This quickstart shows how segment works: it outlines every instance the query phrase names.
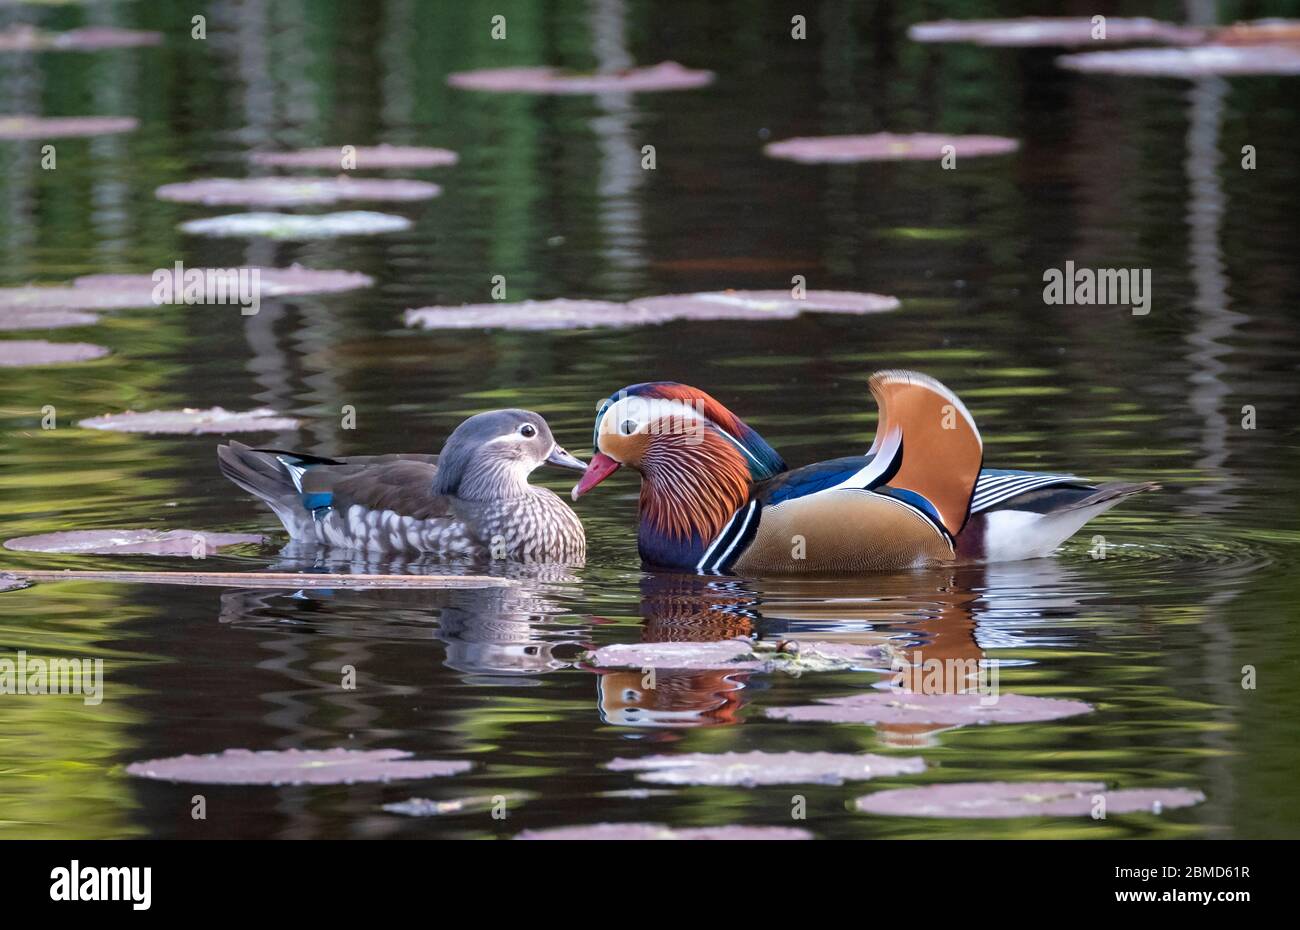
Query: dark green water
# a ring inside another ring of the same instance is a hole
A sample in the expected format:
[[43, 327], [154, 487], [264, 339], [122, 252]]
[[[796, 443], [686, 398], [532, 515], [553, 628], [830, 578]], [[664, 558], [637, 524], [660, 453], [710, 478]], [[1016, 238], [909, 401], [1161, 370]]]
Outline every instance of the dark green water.
[[[214, 4], [205, 43], [189, 39], [189, 3], [123, 3], [40, 15], [44, 26], [108, 23], [167, 31], [165, 48], [0, 58], [4, 113], [138, 115], [135, 134], [59, 142], [59, 169], [41, 171], [38, 143], [0, 143], [2, 285], [172, 265], [300, 264], [368, 272], [377, 287], [334, 297], [268, 301], [254, 318], [221, 308], [125, 311], [49, 338], [100, 342], [114, 354], [83, 365], [0, 372], [0, 539], [65, 529], [131, 526], [265, 532], [279, 524], [217, 474], [213, 438], [116, 435], [76, 429], [76, 419], [126, 409], [271, 406], [304, 418], [301, 431], [254, 440], [321, 453], [432, 451], [464, 415], [502, 405], [538, 409], [570, 450], [585, 452], [596, 402], [625, 383], [679, 379], [713, 392], [798, 465], [866, 448], [876, 420], [865, 379], [879, 367], [917, 367], [956, 389], [981, 425], [988, 464], [1164, 484], [1096, 521], [1051, 561], [818, 582], [684, 580], [641, 573], [634, 548], [635, 483], [621, 475], [579, 504], [593, 557], [582, 571], [505, 591], [288, 592], [59, 582], [0, 595], [0, 652], [104, 658], [106, 700], [88, 708], [76, 697], [0, 697], [0, 837], [507, 837], [524, 828], [604, 821], [789, 825], [792, 795], [807, 796], [807, 828], [822, 837], [1294, 837], [1300, 834], [1300, 691], [1297, 328], [1295, 78], [1165, 80], [1083, 77], [1055, 69], [1052, 52], [913, 45], [904, 30], [919, 19], [993, 14], [982, 5], [810, 4], [810, 39], [792, 42], [781, 4], [389, 3]], [[1092, 702], [1094, 713], [1055, 722], [930, 732], [770, 721], [762, 709], [864, 689], [879, 675], [670, 675], [634, 726], [621, 710], [630, 681], [571, 666], [587, 645], [744, 634], [917, 644], [933, 655], [998, 662], [1003, 690]], [[409, 174], [444, 184], [442, 198], [399, 211], [416, 221], [410, 233], [300, 245], [187, 238], [176, 223], [217, 212], [155, 201], [160, 183], [243, 172], [247, 150], [383, 142], [448, 146], [462, 154], [459, 166]], [[725, 288], [783, 288], [798, 273], [812, 286], [897, 294], [903, 309], [884, 315], [556, 333], [414, 332], [400, 327], [405, 307], [485, 301], [495, 274], [506, 276], [509, 299], [634, 296]], [[1093, 779], [1119, 788], [1187, 786], [1205, 792], [1206, 804], [1157, 816], [997, 821], [884, 819], [852, 812], [850, 799], [878, 788], [947, 780]], [[311, 788], [202, 788], [129, 779], [121, 768], [138, 759], [232, 748], [391, 748], [479, 763], [471, 774], [429, 782]], [[641, 783], [602, 764], [648, 751], [861, 750], [925, 756], [925, 775], [841, 787], [687, 788], [631, 797]], [[597, 65], [600, 44], [618, 35], [635, 61], [673, 59], [720, 74], [707, 91], [566, 99], [481, 95], [446, 88], [448, 71], [508, 64]], [[814, 167], [765, 159], [765, 138], [884, 130], [998, 133], [1023, 140], [1019, 153], [942, 170], [930, 163]], [[1152, 311], [1043, 305], [1042, 272], [1072, 259], [1078, 266], [1151, 268]], [[525, 793], [504, 823], [481, 813], [415, 820], [382, 812], [387, 801]], [[0, 553], [0, 567], [187, 568], [176, 561]], [[278, 563], [277, 545], [207, 560], [208, 570], [256, 570]], [[506, 13], [509, 41], [491, 42], [487, 21]], [[1123, 10], [1178, 19], [1177, 3]], [[189, 817], [196, 790], [208, 796], [208, 820]], [[658, 169], [639, 169], [641, 145], [656, 145]], [[358, 689], [339, 689], [341, 666], [357, 667]], [[59, 429], [40, 429], [42, 406], [56, 406]], [[357, 430], [340, 429], [342, 406], [356, 408]], [[1257, 169], [1239, 167], [1245, 144], [1258, 150]], [[1089, 557], [1095, 534], [1108, 541], [1107, 559]], [[1277, 12], [1233, 6], [1220, 19]], [[1243, 406], [1255, 407], [1257, 428], [1242, 429]], [[0, 26], [35, 14], [2, 10]]]

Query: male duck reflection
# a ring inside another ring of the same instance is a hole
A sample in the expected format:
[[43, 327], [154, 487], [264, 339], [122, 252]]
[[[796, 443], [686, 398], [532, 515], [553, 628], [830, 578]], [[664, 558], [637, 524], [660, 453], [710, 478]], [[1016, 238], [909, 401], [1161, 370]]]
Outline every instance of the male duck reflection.
[[547, 489], [530, 485], [527, 478], [539, 465], [550, 464], [582, 471], [587, 466], [557, 445], [544, 418], [530, 411], [511, 409], [480, 414], [467, 419], [452, 432], [439, 455], [395, 454], [334, 459], [278, 450], [252, 449], [235, 441], [217, 448], [220, 468], [230, 480], [269, 504], [294, 540], [379, 554], [430, 553], [440, 558], [579, 563], [585, 558], [585, 536], [581, 522], [563, 500]]
[[982, 468], [983, 443], [970, 413], [953, 393], [931, 377], [908, 371], [880, 371], [868, 383], [881, 411], [876, 436], [869, 452], [788, 470], [784, 460], [751, 428], [705, 392], [676, 382], [633, 384], [601, 403], [593, 433], [596, 454], [573, 493], [575, 501], [624, 464], [641, 473], [638, 539], [640, 555], [648, 566], [716, 573], [764, 574], [890, 570], [943, 563], [1017, 560], [1048, 555], [1088, 521], [1134, 493], [1157, 487], [1150, 483], [1089, 484], [1075, 476]]

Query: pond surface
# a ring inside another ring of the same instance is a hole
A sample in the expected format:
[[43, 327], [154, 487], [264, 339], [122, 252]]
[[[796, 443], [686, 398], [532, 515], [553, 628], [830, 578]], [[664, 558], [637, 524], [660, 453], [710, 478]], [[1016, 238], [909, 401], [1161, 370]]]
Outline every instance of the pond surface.
[[[105, 698], [0, 696], [0, 837], [505, 837], [526, 830], [606, 821], [801, 826], [820, 837], [1294, 837], [1300, 834], [1300, 660], [1297, 267], [1295, 78], [1168, 80], [1086, 76], [1055, 69], [1052, 52], [911, 44], [902, 7], [820, 3], [806, 42], [792, 41], [781, 4], [660, 6], [654, 3], [450, 4], [435, 17], [419, 2], [223, 4], [210, 10], [206, 41], [192, 41], [186, 3], [116, 4], [41, 14], [42, 26], [108, 24], [166, 32], [162, 48], [0, 56], [5, 113], [138, 116], [138, 132], [57, 142], [58, 169], [42, 170], [39, 142], [0, 142], [1, 286], [186, 265], [291, 264], [365, 272], [375, 288], [315, 298], [266, 299], [255, 317], [227, 307], [114, 311], [95, 325], [33, 336], [103, 344], [112, 355], [76, 365], [0, 370], [0, 539], [72, 529], [130, 527], [277, 533], [270, 546], [232, 549], [201, 564], [219, 572], [295, 567], [275, 517], [217, 473], [213, 436], [140, 436], [77, 429], [77, 419], [130, 409], [270, 407], [303, 420], [301, 430], [240, 439], [323, 454], [434, 450], [462, 417], [496, 406], [539, 410], [569, 450], [586, 455], [596, 402], [627, 383], [670, 378], [708, 389], [798, 465], [867, 448], [876, 417], [865, 379], [878, 368], [919, 368], [954, 388], [978, 420], [989, 465], [1162, 483], [1092, 523], [1052, 560], [833, 580], [712, 579], [642, 573], [634, 544], [635, 481], [621, 474], [578, 504], [592, 555], [585, 568], [485, 590], [302, 591], [58, 582], [0, 594], [0, 652], [104, 659]], [[1093, 712], [1048, 722], [954, 728], [772, 720], [763, 711], [866, 690], [889, 670], [788, 673], [662, 672], [652, 693], [634, 669], [597, 674], [575, 663], [581, 650], [608, 644], [738, 636], [880, 644], [997, 665], [1003, 691], [1089, 702]], [[228, 210], [156, 201], [157, 185], [246, 172], [247, 152], [377, 142], [442, 146], [460, 153], [458, 166], [391, 173], [442, 184], [441, 198], [388, 210], [415, 221], [408, 232], [310, 243], [189, 237], [177, 224]], [[504, 275], [508, 299], [613, 298], [728, 288], [785, 288], [799, 274], [813, 287], [897, 294], [902, 309], [879, 315], [554, 332], [406, 330], [405, 308], [489, 301], [493, 275]], [[1102, 782], [1114, 788], [1185, 787], [1205, 793], [1205, 804], [1156, 814], [979, 821], [886, 817], [857, 812], [852, 799], [880, 788], [1006, 780]], [[293, 788], [174, 785], [126, 776], [131, 761], [229, 749], [407, 749], [418, 759], [472, 760], [471, 773], [436, 780]], [[651, 785], [603, 766], [618, 756], [756, 750], [921, 755], [926, 772], [842, 786], [686, 787]], [[713, 87], [679, 93], [553, 97], [479, 94], [445, 86], [448, 72], [525, 63], [591, 68], [626, 53], [640, 64], [670, 59], [719, 73]], [[1021, 139], [1019, 152], [941, 167], [932, 162], [815, 166], [764, 158], [763, 143], [792, 136], [888, 131], [998, 134]], [[1151, 269], [1151, 311], [1043, 304], [1043, 272], [1065, 264]], [[186, 569], [191, 560], [0, 552], [0, 568]], [[477, 806], [431, 819], [382, 810], [412, 796], [439, 800], [508, 795], [504, 822]], [[493, 43], [487, 21], [506, 13], [510, 38]], [[536, 479], [563, 493], [564, 474], [539, 472]], [[206, 795], [207, 820], [190, 817], [194, 794]], [[1242, 169], [1242, 145], [1255, 146], [1258, 167]], [[657, 168], [640, 168], [645, 144], [655, 145]], [[978, 14], [953, 3], [929, 16]], [[33, 17], [5, 9], [0, 25]], [[48, 404], [59, 427], [40, 428]]]

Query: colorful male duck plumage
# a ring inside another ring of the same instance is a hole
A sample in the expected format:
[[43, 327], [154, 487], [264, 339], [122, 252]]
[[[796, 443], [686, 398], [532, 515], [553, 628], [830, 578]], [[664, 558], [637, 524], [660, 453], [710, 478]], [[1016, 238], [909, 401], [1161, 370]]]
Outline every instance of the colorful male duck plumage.
[[581, 562], [586, 555], [583, 526], [569, 506], [550, 490], [528, 484], [528, 475], [542, 463], [583, 471], [585, 465], [556, 444], [544, 418], [529, 411], [512, 409], [488, 412], [466, 419], [448, 438], [440, 455], [408, 454], [329, 458], [271, 449], [253, 449], [235, 441], [217, 448], [220, 468], [229, 480], [268, 503], [294, 540], [385, 555], [429, 554], [440, 559], [501, 559], [523, 562]]
[[711, 573], [766, 574], [851, 572], [895, 569], [969, 561], [1002, 561], [1046, 556], [1093, 517], [1152, 484], [1116, 483], [1094, 486], [1074, 476], [984, 469], [982, 440], [971, 415], [956, 395], [932, 378], [910, 371], [884, 371], [873, 375], [868, 384], [881, 409], [876, 438], [868, 452], [790, 470], [778, 454], [757, 433], [705, 392], [673, 382], [653, 382], [629, 386], [601, 404], [593, 434], [596, 454], [573, 493], [575, 500], [624, 464], [642, 474], [637, 545], [646, 565]]

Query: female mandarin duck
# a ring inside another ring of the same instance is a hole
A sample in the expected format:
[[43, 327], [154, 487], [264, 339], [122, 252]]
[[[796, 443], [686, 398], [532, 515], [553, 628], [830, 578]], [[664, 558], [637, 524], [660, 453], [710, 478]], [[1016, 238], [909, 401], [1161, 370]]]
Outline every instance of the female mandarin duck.
[[581, 522], [566, 503], [550, 490], [528, 484], [529, 473], [543, 463], [584, 471], [586, 466], [557, 445], [545, 420], [536, 413], [511, 408], [480, 414], [463, 421], [446, 441], [440, 455], [396, 454], [333, 459], [271, 449], [252, 449], [235, 441], [217, 448], [220, 469], [231, 481], [268, 503], [294, 540], [390, 555], [428, 553], [440, 558], [501, 559], [524, 562], [581, 562], [585, 556], [585, 536]]
[[982, 439], [968, 410], [954, 394], [933, 378], [910, 371], [881, 371], [868, 382], [881, 410], [875, 440], [868, 452], [789, 470], [780, 456], [752, 429], [704, 391], [670, 381], [633, 385], [602, 402], [595, 425], [595, 455], [573, 493], [575, 501], [624, 464], [641, 473], [638, 540], [640, 554], [646, 565], [711, 573], [763, 574], [887, 570], [960, 562], [1018, 560], [1048, 555], [1092, 518], [1133, 494], [1157, 486], [1149, 483], [1090, 484], [1072, 475], [982, 469]]

